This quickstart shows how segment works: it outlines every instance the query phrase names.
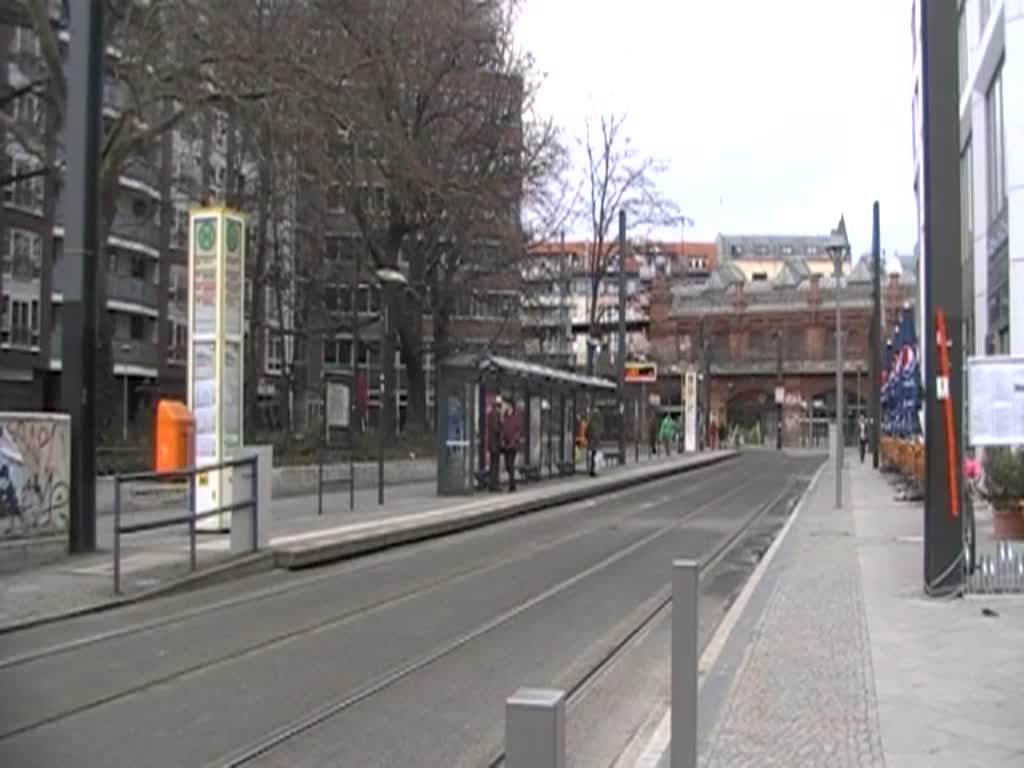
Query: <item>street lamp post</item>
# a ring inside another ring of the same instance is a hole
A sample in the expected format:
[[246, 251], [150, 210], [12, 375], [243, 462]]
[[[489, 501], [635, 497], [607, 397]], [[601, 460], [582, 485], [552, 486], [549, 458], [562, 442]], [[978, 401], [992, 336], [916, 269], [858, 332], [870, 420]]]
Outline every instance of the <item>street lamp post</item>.
[[780, 330], [775, 332], [777, 365], [776, 378], [776, 447], [779, 452], [783, 447], [783, 405], [784, 391], [783, 368], [783, 338], [782, 331]]
[[384, 505], [384, 453], [388, 439], [394, 434], [395, 422], [396, 382], [395, 358], [392, 321], [393, 295], [394, 289], [400, 286], [408, 286], [408, 279], [399, 270], [383, 268], [376, 271], [376, 277], [381, 288], [382, 318], [380, 394], [380, 412], [378, 422], [378, 505]]
[[826, 248], [833, 261], [835, 280], [835, 315], [836, 365], [835, 443], [833, 447], [835, 454], [835, 505], [837, 509], [842, 508], [842, 477], [843, 455], [845, 445], [843, 424], [845, 413], [843, 387], [843, 354], [841, 312], [841, 288], [843, 273], [843, 264], [849, 245], [847, 237], [844, 217], [841, 217], [838, 226], [830, 235]]

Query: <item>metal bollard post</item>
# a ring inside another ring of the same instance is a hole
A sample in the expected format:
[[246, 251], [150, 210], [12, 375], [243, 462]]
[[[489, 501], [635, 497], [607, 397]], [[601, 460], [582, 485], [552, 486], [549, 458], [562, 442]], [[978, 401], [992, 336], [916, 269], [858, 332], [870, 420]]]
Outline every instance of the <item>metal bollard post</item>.
[[505, 768], [565, 768], [565, 692], [557, 690], [522, 688], [507, 700], [506, 709]]
[[114, 595], [120, 595], [120, 534], [121, 512], [121, 484], [119, 478], [114, 476], [114, 511], [113, 534], [113, 569]]
[[699, 564], [692, 560], [674, 560], [672, 572], [671, 708], [671, 768], [697, 768], [697, 705], [698, 683], [698, 586]]
[[190, 517], [189, 518], [189, 538], [190, 560], [190, 570], [194, 572], [197, 567], [196, 536], [196, 487], [195, 483], [196, 477], [194, 470], [189, 472], [188, 477], [188, 500]]

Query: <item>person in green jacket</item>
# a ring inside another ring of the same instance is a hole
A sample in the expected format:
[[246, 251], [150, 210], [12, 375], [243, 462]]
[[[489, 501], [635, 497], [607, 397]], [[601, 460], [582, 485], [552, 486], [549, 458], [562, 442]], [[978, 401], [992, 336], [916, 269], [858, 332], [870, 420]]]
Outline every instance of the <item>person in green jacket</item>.
[[666, 413], [661, 423], [659, 431], [659, 436], [663, 444], [666, 456], [672, 455], [672, 447], [676, 433], [676, 426], [675, 422], [670, 415]]

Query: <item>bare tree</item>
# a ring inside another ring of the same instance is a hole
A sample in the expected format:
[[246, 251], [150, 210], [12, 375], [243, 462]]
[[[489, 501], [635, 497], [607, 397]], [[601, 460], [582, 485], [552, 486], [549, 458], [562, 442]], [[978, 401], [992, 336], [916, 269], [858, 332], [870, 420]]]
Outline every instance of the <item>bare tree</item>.
[[599, 116], [596, 127], [593, 120], [587, 119], [584, 136], [580, 143], [584, 157], [581, 219], [585, 220], [589, 235], [586, 269], [589, 281], [589, 321], [591, 337], [599, 337], [602, 314], [600, 299], [604, 282], [615, 266], [621, 263], [618, 251], [617, 226], [619, 211], [625, 211], [629, 238], [653, 228], [669, 225], [678, 220], [677, 206], [658, 189], [657, 177], [667, 169], [666, 164], [654, 158], [641, 155], [633, 145], [625, 130], [626, 116], [611, 114]]
[[[370, 269], [398, 268], [407, 273], [411, 289], [395, 313], [410, 390], [409, 423], [420, 428], [426, 424], [426, 382], [422, 362], [425, 315], [432, 317], [435, 352], [439, 359], [449, 349], [448, 324], [460, 293], [471, 292], [521, 258], [523, 247], [520, 207], [524, 189], [534, 183], [549, 155], [543, 149], [553, 135], [544, 122], [522, 119], [535, 90], [530, 60], [514, 49], [511, 32], [516, 3], [505, 0], [396, 0], [383, 5], [365, 0], [337, 0], [320, 4], [322, 36], [345, 43], [329, 52], [331, 62], [310, 74], [305, 90], [320, 120], [340, 188], [343, 222], [361, 235]], [[352, 71], [354, 66], [364, 67], [355, 77], [338, 78], [336, 72]]]

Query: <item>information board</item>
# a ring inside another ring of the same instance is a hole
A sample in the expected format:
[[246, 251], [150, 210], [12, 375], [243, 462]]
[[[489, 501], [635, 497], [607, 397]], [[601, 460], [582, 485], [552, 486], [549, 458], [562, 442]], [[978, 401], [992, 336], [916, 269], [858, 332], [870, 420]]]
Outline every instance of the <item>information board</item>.
[[[189, 267], [189, 347], [187, 381], [188, 403], [195, 419], [195, 457], [198, 467], [211, 467], [236, 455], [243, 442], [243, 425], [245, 237], [245, 220], [241, 215], [221, 207], [192, 210], [190, 216]], [[230, 504], [233, 498], [233, 472], [210, 469], [197, 475], [194, 511], [202, 515]], [[226, 531], [230, 526], [230, 511], [199, 518], [197, 529]]]
[[1024, 357], [1001, 356], [969, 357], [968, 364], [969, 419], [968, 441], [972, 446], [1015, 446], [1024, 445]]
[[350, 423], [351, 405], [351, 392], [349, 383], [329, 381], [326, 384], [326, 423], [329, 428], [348, 428]]

